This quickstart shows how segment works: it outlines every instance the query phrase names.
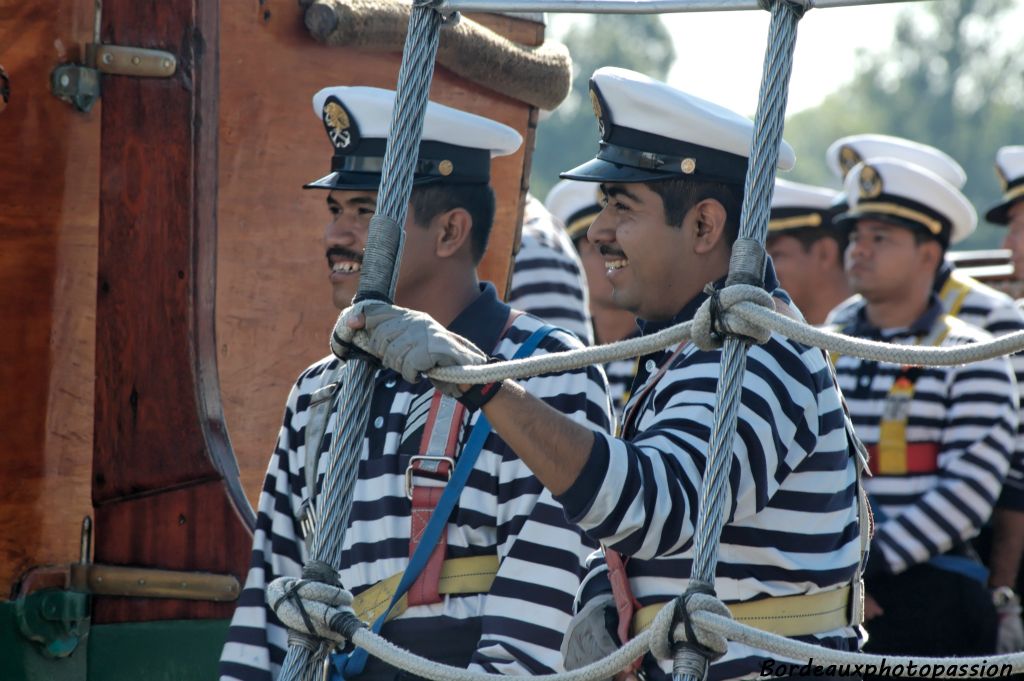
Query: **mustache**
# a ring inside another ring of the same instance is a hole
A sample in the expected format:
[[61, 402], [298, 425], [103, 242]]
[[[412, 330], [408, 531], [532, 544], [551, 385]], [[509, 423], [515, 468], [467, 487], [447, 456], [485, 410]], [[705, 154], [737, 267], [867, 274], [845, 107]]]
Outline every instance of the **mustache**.
[[363, 258], [363, 254], [340, 246], [336, 246], [326, 249], [325, 256], [330, 266], [332, 257], [337, 257], [346, 260], [352, 260], [362, 264]]
[[603, 244], [599, 247], [599, 251], [602, 256], [617, 256], [625, 258], [624, 252], [618, 249], [614, 249], [609, 246]]

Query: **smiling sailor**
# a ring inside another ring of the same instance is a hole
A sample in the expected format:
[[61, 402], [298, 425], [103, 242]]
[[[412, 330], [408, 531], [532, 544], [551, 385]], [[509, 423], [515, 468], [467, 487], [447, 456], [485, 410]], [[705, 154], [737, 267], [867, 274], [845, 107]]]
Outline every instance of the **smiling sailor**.
[[[654, 613], [686, 589], [693, 562], [695, 524], [713, 416], [721, 350], [703, 351], [687, 343], [642, 358], [619, 438], [596, 433], [549, 409], [524, 386], [509, 379], [488, 387], [484, 412], [517, 454], [562, 504], [567, 516], [605, 546], [605, 559], [596, 561], [580, 594], [580, 610], [564, 645], [568, 667], [591, 661], [649, 625]], [[850, 447], [840, 397], [822, 352], [775, 335], [749, 350], [743, 386], [716, 578], [716, 591], [738, 618], [771, 631], [841, 649], [857, 647], [859, 575], [862, 547], [857, 460]], [[634, 312], [646, 334], [689, 319], [708, 296], [704, 286], [723, 284], [738, 226], [753, 129], [750, 119], [634, 72], [602, 67], [589, 83], [601, 137], [597, 157], [562, 176], [600, 185], [606, 204], [589, 229], [588, 239], [602, 247], [615, 302]], [[413, 373], [442, 365], [481, 361], [481, 354], [470, 353], [438, 323], [398, 307], [373, 303], [364, 318], [352, 314], [350, 326], [367, 328], [373, 345], [384, 354], [390, 345], [409, 342], [384, 333], [393, 320], [402, 320], [414, 335], [429, 332], [439, 339], [431, 355], [391, 359], [395, 367]], [[710, 678], [718, 680], [760, 675], [767, 658], [762, 652], [735, 643], [711, 667]], [[647, 658], [640, 663], [649, 680], [668, 678], [672, 665]], [[782, 144], [778, 165], [788, 169], [795, 161], [791, 147]], [[777, 285], [770, 267], [764, 288], [775, 292]], [[784, 310], [788, 301], [780, 292], [775, 304]]]
[[[591, 543], [566, 521], [557, 504], [501, 437], [478, 429], [480, 394], [466, 394], [461, 401], [442, 396], [429, 381], [382, 368], [376, 374], [349, 526], [345, 533], [339, 581], [356, 595], [358, 616], [372, 623], [383, 617], [398, 580], [415, 556], [430, 557], [403, 601], [388, 614], [381, 633], [399, 645], [431, 659], [480, 671], [508, 674], [548, 673], [560, 669], [559, 647]], [[430, 102], [416, 165], [396, 300], [498, 357], [509, 358], [534, 346], [537, 354], [582, 347], [577, 338], [503, 305], [491, 284], [478, 282], [475, 269], [486, 247], [494, 213], [494, 194], [489, 185], [491, 158], [515, 152], [521, 141], [515, 130], [487, 119]], [[279, 673], [287, 648], [287, 634], [265, 602], [265, 585], [278, 576], [300, 576], [312, 525], [313, 490], [322, 488], [331, 440], [340, 416], [331, 412], [345, 368], [331, 355], [301, 373], [286, 403], [284, 419], [260, 497], [251, 568], [229, 631], [220, 666], [221, 679], [273, 679]], [[374, 215], [394, 92], [366, 87], [332, 87], [314, 97], [314, 112], [322, 121], [332, 145], [331, 173], [305, 186], [323, 191], [329, 216], [324, 238], [334, 304], [347, 307], [357, 289], [370, 216]], [[588, 368], [529, 379], [523, 385], [545, 405], [582, 428], [608, 430], [610, 417], [606, 384], [600, 369]], [[469, 462], [471, 473], [436, 547], [418, 542], [456, 466]], [[413, 678], [374, 658], [364, 661], [355, 656], [334, 658], [345, 679], [384, 681]]]

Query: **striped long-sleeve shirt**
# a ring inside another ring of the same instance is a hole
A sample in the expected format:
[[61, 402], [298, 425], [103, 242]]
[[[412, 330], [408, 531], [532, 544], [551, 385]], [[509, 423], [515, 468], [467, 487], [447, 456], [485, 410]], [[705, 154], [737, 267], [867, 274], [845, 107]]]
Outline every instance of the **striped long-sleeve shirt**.
[[[908, 443], [937, 444], [937, 469], [926, 471], [930, 466], [908, 466], [908, 473], [894, 474], [882, 470], [865, 480], [865, 487], [885, 519], [877, 524], [872, 542], [872, 553], [884, 558], [884, 570], [896, 574], [957, 547], [977, 533], [992, 511], [1013, 451], [1018, 415], [1016, 386], [1008, 359], [1000, 358], [954, 367], [921, 367], [912, 369], [844, 356], [836, 360], [837, 375], [856, 430], [862, 441], [870, 448], [879, 444], [882, 419], [906, 417], [905, 439]], [[866, 321], [863, 302], [851, 308], [852, 319], [842, 330], [847, 334], [903, 345], [926, 343], [936, 324], [944, 324], [942, 305], [935, 299], [925, 314], [910, 327], [878, 331]], [[991, 336], [947, 316], [950, 331], [940, 342], [944, 346], [975, 342]], [[901, 378], [913, 384], [913, 396], [901, 406], [890, 395], [894, 382]]]
[[[858, 513], [856, 463], [848, 445], [841, 402], [824, 354], [774, 334], [766, 344], [751, 347], [746, 364], [729, 480], [723, 501], [726, 523], [721, 538], [715, 589], [726, 603], [828, 591], [851, 582], [861, 558]], [[598, 435], [588, 463], [571, 488], [559, 498], [571, 519], [606, 546], [630, 557], [626, 567], [633, 592], [642, 606], [669, 601], [686, 589], [692, 567], [696, 517], [712, 424], [721, 351], [701, 351], [689, 343], [669, 362], [673, 349], [642, 358], [621, 439]], [[766, 653], [732, 642], [726, 656], [711, 665], [712, 680], [757, 677]], [[857, 646], [857, 631], [849, 626], [806, 638], [830, 647], [845, 649]], [[648, 679], [668, 678], [670, 663], [656, 667], [647, 660]], [[687, 321], [706, 296], [701, 293], [672, 322]], [[643, 390], [664, 362], [668, 369], [650, 390]], [[600, 565], [587, 577], [588, 583], [600, 580]], [[654, 324], [646, 324], [645, 333], [657, 330]]]
[[[498, 555], [501, 564], [489, 594], [446, 596], [441, 603], [411, 607], [395, 622], [419, 620], [432, 631], [454, 621], [480, 620], [481, 632], [470, 668], [496, 673], [521, 674], [550, 672], [560, 668], [559, 648], [583, 569], [581, 565], [594, 546], [566, 521], [560, 507], [500, 438], [493, 433], [488, 438], [447, 528], [448, 557]], [[221, 679], [270, 680], [278, 675], [287, 649], [287, 634], [265, 603], [265, 585], [278, 576], [299, 576], [307, 555], [297, 518], [301, 504], [307, 497], [305, 467], [310, 397], [337, 360], [328, 357], [302, 372], [288, 399], [284, 420], [259, 501], [251, 567], [230, 627], [220, 666]], [[340, 577], [345, 587], [356, 594], [407, 567], [409, 550], [410, 502], [406, 496], [404, 475], [411, 456], [417, 453], [434, 387], [426, 380], [411, 385], [391, 370], [377, 372], [349, 527], [345, 534]], [[603, 432], [609, 428], [609, 400], [602, 370], [590, 368], [524, 380], [524, 388], [576, 421]], [[490, 286], [449, 327], [501, 358], [510, 358], [542, 322], [529, 314], [518, 317], [499, 343], [509, 312]], [[537, 354], [581, 347], [577, 339], [557, 331], [543, 340]], [[464, 444], [479, 412], [463, 425], [460, 442]], [[320, 487], [329, 457], [321, 455], [317, 482]], [[322, 449], [327, 450], [335, 424], [331, 418]]]
[[515, 259], [508, 301], [514, 308], [526, 311], [549, 323], [572, 332], [586, 344], [591, 345], [594, 339], [589, 304], [589, 296], [582, 265], [577, 252], [564, 230], [538, 200], [529, 195], [526, 205], [520, 247]]
[[[976, 327], [996, 337], [1024, 330], [1024, 314], [1012, 298], [957, 271], [948, 263], [944, 263], [937, 274], [934, 290], [938, 294], [945, 311], [971, 326]], [[996, 507], [1024, 511], [1024, 400], [1021, 400], [1021, 409], [1011, 465]], [[861, 296], [854, 296], [836, 308], [829, 316], [828, 324], [843, 326], [851, 323], [853, 313], [862, 300]], [[1024, 352], [1009, 356], [1019, 390], [1024, 384]]]

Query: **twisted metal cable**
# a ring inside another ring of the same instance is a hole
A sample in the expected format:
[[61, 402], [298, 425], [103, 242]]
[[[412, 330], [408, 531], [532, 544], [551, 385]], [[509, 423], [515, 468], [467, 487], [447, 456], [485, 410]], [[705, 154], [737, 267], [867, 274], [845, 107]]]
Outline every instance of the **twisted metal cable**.
[[[782, 134], [798, 22], [803, 14], [803, 7], [797, 7], [786, 0], [775, 0], [772, 7], [763, 72], [740, 223], [740, 239], [754, 241], [761, 249], [734, 249], [727, 283], [750, 283], [764, 279], [763, 246], [765, 242], [771, 197]], [[732, 450], [742, 391], [742, 378], [746, 368], [747, 343], [731, 336], [725, 342], [720, 363], [720, 374], [716, 389], [715, 422], [710, 437], [695, 532], [694, 559], [689, 588], [714, 587], [719, 539], [725, 518], [725, 492], [731, 466]], [[702, 681], [707, 675], [709, 660], [698, 648], [677, 643], [673, 664], [674, 681]]]
[[[439, 30], [444, 18], [434, 9], [438, 0], [415, 0], [412, 11], [398, 79], [396, 95], [383, 165], [377, 212], [371, 222], [360, 282], [356, 300], [371, 298], [389, 300], [393, 297], [399, 271], [405, 222], [439, 40]], [[340, 564], [344, 535], [347, 526], [365, 431], [368, 423], [375, 367], [364, 360], [354, 359], [347, 364], [338, 403], [339, 425], [332, 438], [331, 455], [322, 492], [317, 497], [317, 518], [311, 558], [337, 568]], [[285, 681], [313, 681], [323, 658], [323, 648], [317, 649], [300, 641], [290, 645], [280, 676]]]

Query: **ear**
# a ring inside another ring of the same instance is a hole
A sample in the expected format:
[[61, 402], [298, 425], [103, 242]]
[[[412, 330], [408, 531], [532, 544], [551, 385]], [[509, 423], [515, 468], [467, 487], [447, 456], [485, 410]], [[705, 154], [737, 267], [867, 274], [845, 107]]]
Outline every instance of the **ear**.
[[469, 243], [472, 230], [472, 217], [465, 209], [460, 207], [442, 213], [435, 217], [435, 224], [437, 228], [435, 246], [436, 255], [441, 258], [449, 258], [458, 253]]
[[930, 239], [921, 244], [920, 249], [923, 260], [923, 266], [930, 271], [935, 271], [943, 258], [944, 253], [944, 249], [940, 243], [934, 239]]
[[717, 199], [704, 199], [691, 208], [691, 213], [695, 219], [695, 223], [693, 227], [696, 231], [694, 249], [696, 253], [701, 255], [709, 253], [725, 241], [725, 229], [727, 218], [726, 208]]

